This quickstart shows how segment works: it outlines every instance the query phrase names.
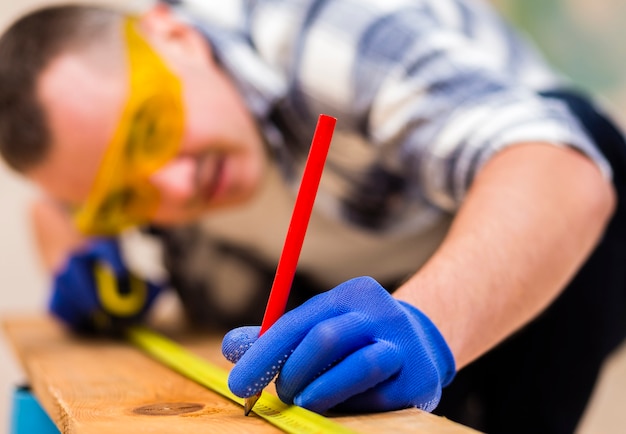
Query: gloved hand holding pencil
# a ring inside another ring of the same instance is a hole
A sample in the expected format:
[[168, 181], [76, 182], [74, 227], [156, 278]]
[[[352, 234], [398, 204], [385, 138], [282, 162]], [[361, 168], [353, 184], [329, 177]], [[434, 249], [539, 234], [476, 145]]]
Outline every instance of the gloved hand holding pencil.
[[121, 331], [127, 326], [139, 322], [143, 319], [161, 290], [161, 286], [150, 282], [143, 281], [129, 271], [123, 261], [118, 241], [114, 239], [97, 239], [91, 241], [89, 245], [71, 255], [64, 265], [54, 277], [49, 309], [56, 316], [76, 331], [83, 332], [114, 333]]
[[331, 290], [315, 297], [284, 315], [259, 338], [259, 327], [243, 327], [232, 330], [224, 338], [222, 348], [225, 357], [236, 364], [229, 375], [229, 386], [232, 392], [241, 397], [248, 397], [257, 393], [277, 375], [276, 386], [280, 399], [287, 403], [292, 403], [320, 413], [330, 409], [363, 412], [392, 410], [416, 406], [430, 412], [438, 405], [443, 387], [450, 383], [455, 373], [455, 364], [452, 353], [434, 324], [416, 308], [394, 298], [372, 278], [362, 277], [347, 281]]

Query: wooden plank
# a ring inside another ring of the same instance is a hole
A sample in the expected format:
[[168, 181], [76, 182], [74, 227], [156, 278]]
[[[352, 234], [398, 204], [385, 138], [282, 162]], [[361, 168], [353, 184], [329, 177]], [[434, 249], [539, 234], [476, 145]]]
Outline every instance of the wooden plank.
[[[45, 316], [36, 315], [5, 318], [3, 324], [4, 330], [30, 382], [35, 394], [62, 433], [101, 434], [114, 432], [151, 433], [270, 433], [281, 431], [256, 416], [245, 417], [241, 406], [181, 376], [155, 361], [125, 342], [106, 339], [81, 338], [68, 333], [54, 320]], [[336, 421], [362, 433], [410, 433], [421, 432], [459, 434], [476, 432], [444, 418], [414, 409], [366, 415], [334, 417]], [[170, 332], [168, 335], [195, 353], [228, 370], [231, 365], [222, 357], [219, 349], [221, 337]]]

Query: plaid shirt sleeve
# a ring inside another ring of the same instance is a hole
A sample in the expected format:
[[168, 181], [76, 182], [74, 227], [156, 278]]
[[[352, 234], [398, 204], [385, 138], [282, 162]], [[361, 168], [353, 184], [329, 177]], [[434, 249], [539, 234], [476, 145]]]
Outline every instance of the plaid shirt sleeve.
[[[454, 211], [463, 199], [478, 169], [499, 150], [520, 142], [539, 141], [575, 147], [592, 158], [605, 173], [609, 174], [608, 165], [564, 106], [557, 102], [547, 101], [538, 96], [531, 75], [542, 66], [535, 57], [533, 66], [528, 53], [486, 8], [471, 13], [460, 1], [435, 0], [431, 2], [410, 1], [336, 0], [332, 2], [314, 2], [319, 10], [311, 10], [305, 24], [306, 32], [300, 40], [298, 63], [293, 67], [295, 80], [311, 112], [321, 112], [333, 110], [361, 131], [372, 145], [384, 149], [386, 169], [405, 179], [429, 201], [446, 210]], [[456, 21], [438, 10], [443, 2], [456, 7]], [[511, 45], [500, 48], [501, 56], [494, 55], [498, 48], [489, 38], [499, 37]], [[553, 86], [557, 83], [551, 78], [547, 76], [536, 85]], [[493, 31], [485, 37], [477, 30], [480, 26]], [[514, 71], [515, 58], [520, 71]]]
[[[285, 138], [284, 130], [293, 129], [289, 139], [307, 147], [319, 112], [339, 117], [338, 131], [357, 136], [369, 147], [370, 159], [352, 179], [373, 177], [365, 186], [384, 178], [399, 181], [405, 202], [419, 200], [444, 212], [453, 212], [460, 205], [477, 171], [498, 151], [521, 142], [538, 141], [576, 148], [593, 160], [608, 178], [611, 168], [563, 104], [541, 98], [537, 92], [563, 85], [530, 46], [515, 35], [487, 5], [475, 0], [232, 0], [226, 2], [186, 1], [189, 10], [203, 10], [203, 29], [216, 48], [222, 62], [238, 82], [255, 114], [267, 126], [268, 136]], [[282, 110], [283, 127], [271, 129], [270, 113]]]

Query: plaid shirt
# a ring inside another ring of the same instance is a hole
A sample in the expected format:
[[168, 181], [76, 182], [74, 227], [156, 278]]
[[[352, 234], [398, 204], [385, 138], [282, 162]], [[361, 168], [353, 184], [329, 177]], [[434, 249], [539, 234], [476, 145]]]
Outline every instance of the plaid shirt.
[[216, 59], [231, 76], [255, 117], [278, 164], [249, 208], [229, 214], [212, 213], [199, 223], [162, 232], [166, 264], [173, 287], [177, 289], [192, 321], [226, 324], [258, 323], [269, 290], [313, 132], [320, 112], [337, 117], [338, 121], [300, 259], [290, 300], [295, 306], [313, 294], [359, 275], [371, 275], [390, 290], [424, 263], [438, 247], [479, 168], [498, 151], [518, 142], [539, 141], [577, 148], [592, 158], [607, 176], [611, 176], [610, 167], [580, 127], [578, 120], [557, 100], [540, 98], [538, 91], [562, 87], [564, 82], [549, 69], [531, 47], [514, 33], [481, 0], [191, 0], [170, 2], [177, 12], [206, 35]]
[[540, 98], [536, 92], [563, 85], [528, 44], [513, 33], [489, 7], [478, 0], [232, 0], [221, 2], [194, 0], [179, 2], [176, 10], [206, 35], [220, 64], [231, 74], [258, 121], [288, 181], [297, 182], [320, 112], [339, 118], [318, 202], [326, 212], [361, 227], [377, 231], [414, 231], [430, 225], [440, 215], [452, 213], [459, 207], [478, 169], [498, 151], [518, 142], [539, 141], [570, 145], [589, 155], [609, 177], [610, 167], [561, 103]]

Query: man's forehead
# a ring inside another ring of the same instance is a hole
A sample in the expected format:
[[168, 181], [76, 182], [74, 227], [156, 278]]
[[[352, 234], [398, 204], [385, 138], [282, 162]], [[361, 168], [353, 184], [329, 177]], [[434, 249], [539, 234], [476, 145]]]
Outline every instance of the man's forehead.
[[107, 146], [111, 139], [122, 111], [127, 92], [127, 83], [123, 74], [100, 70], [84, 56], [79, 53], [68, 52], [58, 56], [44, 69], [38, 81], [37, 95], [44, 111], [51, 141], [49, 151], [43, 162], [32, 170], [27, 175], [53, 196], [68, 203], [80, 202], [85, 198], [94, 179], [101, 159]]
[[121, 67], [100, 68], [94, 61], [94, 57], [87, 52], [77, 52], [69, 51], [60, 54], [50, 61], [40, 74], [37, 83], [37, 95], [43, 107], [47, 111], [57, 106], [73, 110], [77, 114], [82, 112], [88, 115], [95, 112], [115, 111], [122, 103], [127, 91], [127, 75]]

